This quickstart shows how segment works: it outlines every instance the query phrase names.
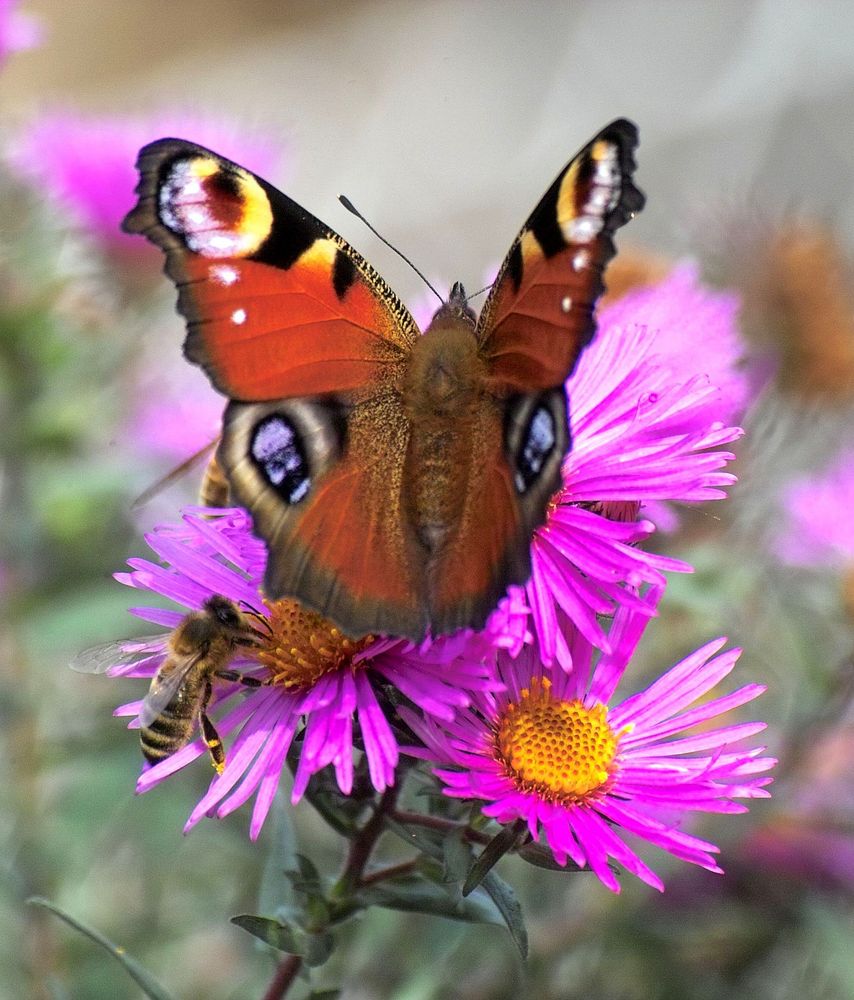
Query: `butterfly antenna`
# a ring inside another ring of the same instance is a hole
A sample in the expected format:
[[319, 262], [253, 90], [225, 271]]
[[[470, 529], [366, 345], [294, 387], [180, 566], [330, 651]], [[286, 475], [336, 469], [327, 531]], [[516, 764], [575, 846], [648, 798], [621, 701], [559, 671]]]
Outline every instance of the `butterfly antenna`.
[[361, 220], [378, 239], [408, 264], [438, 298], [444, 305], [445, 301], [441, 295], [422, 272], [412, 262], [412, 261], [380, 234], [368, 220], [362, 215], [348, 198], [344, 194], [339, 194], [338, 199], [344, 208]]
[[471, 294], [466, 297], [466, 304], [474, 298], [486, 291], [491, 290], [495, 283], [496, 282], [491, 282], [476, 292]]

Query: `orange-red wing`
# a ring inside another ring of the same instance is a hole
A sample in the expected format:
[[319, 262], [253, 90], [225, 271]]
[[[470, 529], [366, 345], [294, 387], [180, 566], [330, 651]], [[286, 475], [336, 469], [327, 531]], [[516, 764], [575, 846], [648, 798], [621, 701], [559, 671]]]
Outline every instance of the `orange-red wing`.
[[561, 385], [572, 371], [579, 355], [595, 332], [594, 307], [603, 289], [602, 271], [615, 252], [612, 234], [644, 206], [644, 197], [632, 181], [638, 129], [630, 122], [622, 119], [612, 122], [587, 144], [556, 178], [515, 240], [482, 311], [477, 329], [482, 352], [489, 362], [491, 381], [497, 392], [529, 392]]
[[167, 253], [166, 272], [179, 288], [178, 308], [187, 320], [186, 356], [205, 369], [216, 389], [235, 400], [257, 401], [355, 390], [382, 379], [405, 358], [418, 332], [411, 315], [364, 259], [338, 235], [262, 179], [214, 153], [184, 140], [162, 139], [143, 148], [139, 156], [139, 202], [124, 221], [125, 231], [143, 234]]

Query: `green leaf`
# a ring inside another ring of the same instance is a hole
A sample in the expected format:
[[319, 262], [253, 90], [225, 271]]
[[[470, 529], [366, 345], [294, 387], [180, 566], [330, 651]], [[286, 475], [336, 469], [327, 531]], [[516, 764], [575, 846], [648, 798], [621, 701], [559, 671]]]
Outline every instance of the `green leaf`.
[[336, 785], [321, 772], [312, 778], [305, 793], [305, 797], [327, 824], [336, 832], [343, 836], [351, 838], [358, 832], [360, 819], [365, 811], [366, 803], [355, 798], [342, 795]]
[[129, 976], [135, 981], [150, 1000], [172, 1000], [171, 996], [157, 980], [135, 959], [126, 953], [124, 948], [115, 944], [98, 931], [85, 925], [48, 900], [41, 897], [30, 897], [26, 902], [45, 909], [53, 913], [73, 928], [107, 951], [114, 958], [123, 965]]
[[443, 843], [446, 836], [446, 832], [415, 825], [409, 826], [387, 818], [385, 827], [410, 846], [416, 848], [428, 856], [444, 863], [444, 848]]
[[443, 843], [443, 861], [445, 882], [462, 883], [472, 863], [472, 853], [470, 844], [464, 838], [461, 831], [453, 831], [445, 836]]
[[520, 848], [517, 853], [521, 859], [535, 867], [566, 873], [575, 873], [582, 870], [571, 860], [565, 865], [558, 864], [550, 850], [542, 845], [532, 842]]
[[504, 919], [506, 926], [518, 949], [523, 960], [527, 958], [528, 950], [528, 937], [521, 905], [512, 887], [493, 872], [488, 872], [482, 880], [481, 887], [491, 898]]
[[285, 873], [297, 867], [296, 837], [291, 817], [291, 811], [285, 802], [283, 794], [279, 790], [274, 799], [268, 824], [272, 824], [272, 841], [265, 866], [258, 898], [258, 908], [260, 912], [274, 913], [280, 909], [291, 910], [295, 903], [292, 880]]
[[504, 917], [485, 893], [477, 892], [466, 898], [461, 897], [446, 886], [437, 884], [421, 875], [415, 874], [365, 887], [358, 891], [356, 898], [361, 908], [374, 905], [393, 910], [421, 913], [467, 922], [496, 924], [506, 926]]
[[301, 956], [308, 967], [322, 965], [331, 955], [335, 943], [332, 935], [324, 930], [320, 932], [308, 932], [301, 928], [278, 919], [248, 914], [231, 917], [231, 922], [277, 950], [290, 954]]
[[326, 962], [334, 950], [335, 940], [331, 933], [325, 931], [320, 933], [304, 934], [303, 949], [303, 957], [306, 964], [311, 967], [317, 967]]
[[517, 846], [521, 838], [526, 835], [526, 825], [520, 821], [506, 826], [489, 842], [471, 867], [465, 880], [462, 891], [464, 896], [468, 895], [479, 885], [490, 870], [504, 855]]
[[335, 989], [329, 989], [331, 990], [314, 991], [307, 996], [306, 1000], [337, 1000], [342, 995], [341, 990]]
[[241, 928], [277, 950], [296, 955], [302, 955], [302, 951], [298, 942], [295, 929], [281, 920], [249, 914], [243, 914], [232, 917], [230, 922]]

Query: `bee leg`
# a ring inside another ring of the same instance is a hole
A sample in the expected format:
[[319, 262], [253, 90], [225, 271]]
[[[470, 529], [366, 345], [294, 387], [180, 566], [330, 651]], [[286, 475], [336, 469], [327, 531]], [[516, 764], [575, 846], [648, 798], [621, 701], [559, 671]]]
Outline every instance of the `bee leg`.
[[251, 676], [244, 675], [232, 670], [221, 670], [216, 673], [217, 677], [226, 680], [240, 683], [245, 686], [253, 688], [257, 688], [269, 684], [269, 681], [263, 681]]
[[211, 758], [212, 765], [218, 774], [222, 774], [225, 767], [225, 754], [222, 742], [213, 723], [208, 716], [204, 706], [206, 706], [211, 692], [211, 686], [208, 682], [205, 699], [199, 714], [202, 733]]

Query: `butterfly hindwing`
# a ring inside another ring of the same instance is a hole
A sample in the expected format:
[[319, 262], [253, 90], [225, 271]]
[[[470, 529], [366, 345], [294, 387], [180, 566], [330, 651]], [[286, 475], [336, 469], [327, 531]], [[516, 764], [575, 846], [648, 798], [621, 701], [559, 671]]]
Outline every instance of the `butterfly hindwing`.
[[336, 400], [286, 400], [262, 404], [231, 403], [224, 417], [224, 435], [217, 455], [237, 497], [252, 514], [256, 532], [266, 540], [269, 553], [264, 589], [270, 596], [293, 595], [355, 635], [371, 631], [405, 635], [423, 635], [427, 625], [422, 560], [402, 506], [404, 466], [410, 431], [396, 392], [379, 393], [356, 403], [346, 411]]

